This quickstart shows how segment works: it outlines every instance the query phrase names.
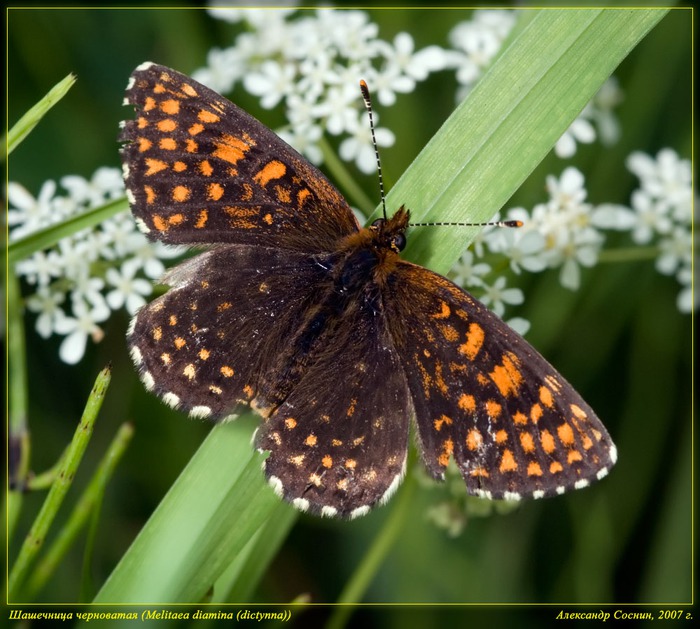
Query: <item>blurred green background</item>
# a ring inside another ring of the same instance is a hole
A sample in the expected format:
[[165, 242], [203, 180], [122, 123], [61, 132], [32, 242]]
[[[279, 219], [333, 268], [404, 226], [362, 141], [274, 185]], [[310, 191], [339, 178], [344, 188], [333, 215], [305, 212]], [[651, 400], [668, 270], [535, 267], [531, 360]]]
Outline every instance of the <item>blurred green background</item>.
[[[419, 488], [399, 537], [365, 596], [368, 603], [684, 603], [691, 599], [691, 318], [676, 310], [677, 283], [655, 272], [652, 260], [641, 260], [600, 265], [583, 273], [582, 289], [573, 294], [559, 285], [556, 272], [517, 278], [527, 298], [524, 307], [509, 314], [524, 316], [533, 323], [528, 338], [573, 384], [602, 418], [617, 445], [620, 460], [609, 477], [592, 488], [550, 500], [527, 503], [510, 514], [471, 519], [462, 535], [454, 540], [426, 520], [426, 509], [437, 499], [435, 490]], [[73, 173], [89, 178], [98, 166], [118, 166], [117, 125], [127, 111], [120, 106], [128, 77], [137, 64], [149, 59], [188, 73], [205, 64], [208, 49], [230, 45], [232, 27], [197, 10], [133, 9], [12, 9], [8, 15], [8, 113], [10, 126], [66, 74], [75, 72], [79, 81], [12, 156], [8, 176], [37, 194], [42, 182]], [[91, 348], [79, 366], [67, 366], [58, 360], [59, 339], [43, 340], [34, 332], [32, 315], [26, 319], [33, 471], [41, 471], [52, 465], [71, 437], [97, 371], [112, 361], [113, 381], [74, 489], [82, 487], [121, 422], [132, 419], [137, 432], [105, 496], [91, 576], [97, 590], [211, 427], [169, 409], [143, 390], [128, 359], [124, 338], [127, 316], [111, 318], [102, 344]], [[667, 146], [689, 159], [691, 146], [691, 13], [680, 9], [667, 15], [615, 72], [626, 95], [618, 111], [623, 135], [618, 145], [604, 150], [599, 144], [581, 147], [574, 159], [565, 162], [549, 155], [508, 205], [530, 207], [544, 199], [544, 175], [558, 175], [571, 162], [585, 174], [591, 203], [627, 202], [636, 181], [623, 164], [632, 149], [655, 154]], [[334, 602], [392, 510], [395, 500], [363, 519], [348, 523], [301, 516], [253, 597], [259, 602], [287, 602], [306, 592], [314, 602]], [[454, 79], [447, 73], [437, 73], [391, 108], [381, 108], [382, 124], [397, 133], [396, 145], [381, 152], [388, 186], [396, 179], [454, 108]], [[419, 48], [431, 44], [447, 45], [447, 33], [458, 22], [470, 17], [470, 10], [369, 10], [384, 40], [408, 30]], [[505, 607], [497, 617], [489, 609], [429, 607], [421, 608], [365, 608], [359, 615], [366, 626], [441, 626], [465, 612], [486, 616], [499, 627], [524, 609]], [[46, 602], [77, 601], [83, 551], [78, 545], [39, 598]], [[283, 123], [282, 113], [259, 110], [254, 99], [240, 89], [230, 97], [272, 128]], [[11, 560], [44, 495], [27, 495]], [[520, 626], [540, 626], [554, 608], [530, 612]], [[356, 175], [369, 196], [376, 197], [376, 177]], [[308, 619], [321, 618], [321, 610], [310, 610]]]

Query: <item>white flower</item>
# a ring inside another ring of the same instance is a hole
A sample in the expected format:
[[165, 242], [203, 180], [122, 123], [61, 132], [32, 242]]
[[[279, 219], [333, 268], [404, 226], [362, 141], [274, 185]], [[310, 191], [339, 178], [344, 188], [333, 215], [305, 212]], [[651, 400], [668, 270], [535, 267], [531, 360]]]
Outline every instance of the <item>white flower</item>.
[[61, 317], [56, 322], [54, 327], [57, 333], [67, 335], [60, 345], [59, 354], [62, 361], [68, 364], [76, 364], [84, 356], [88, 335], [96, 342], [102, 339], [104, 333], [97, 323], [105, 320], [109, 317], [110, 311], [106, 306], [94, 306], [90, 310], [84, 301], [75, 301], [72, 308], [74, 316]]
[[101, 167], [96, 171], [90, 181], [78, 175], [69, 175], [62, 177], [60, 181], [63, 188], [67, 189], [70, 196], [76, 204], [97, 207], [106, 201], [124, 195], [124, 186], [121, 171], [114, 168]]
[[691, 170], [689, 160], [680, 159], [675, 151], [671, 149], [662, 149], [657, 155], [656, 160], [641, 152], [634, 152], [628, 158], [627, 163], [628, 169], [638, 177], [643, 191], [660, 204], [668, 206], [678, 212], [679, 219], [690, 221], [691, 191]]
[[523, 303], [524, 297], [521, 289], [517, 288], [506, 288], [506, 278], [502, 276], [497, 278], [493, 285], [485, 285], [485, 291], [480, 300], [501, 318], [504, 313], [506, 304], [517, 305]]
[[10, 227], [10, 241], [16, 240], [50, 224], [50, 218], [52, 210], [52, 203], [57, 187], [55, 181], [47, 180], [43, 184], [36, 199], [22, 186], [15, 182], [8, 182], [7, 193], [9, 205], [7, 220]]
[[[369, 124], [355, 117], [348, 131], [352, 136], [342, 141], [339, 147], [339, 156], [346, 161], [354, 161], [360, 171], [367, 174], [376, 172], [376, 159]], [[394, 135], [390, 130], [383, 128], [375, 128], [376, 145], [385, 147], [393, 145], [395, 139]]]
[[632, 237], [636, 244], [645, 244], [650, 243], [655, 234], [666, 234], [671, 230], [672, 222], [668, 214], [668, 205], [655, 200], [643, 190], [635, 190], [632, 195], [632, 207], [636, 216], [636, 223], [632, 230]]
[[533, 224], [528, 214], [524, 208], [511, 208], [508, 212], [508, 220], [519, 220], [523, 223], [523, 227], [517, 228], [498, 228], [489, 232], [487, 242], [491, 252], [503, 254], [508, 258], [511, 269], [518, 274], [524, 269], [530, 272], [538, 272], [546, 269], [546, 262], [542, 254], [545, 248], [545, 239], [537, 225]]
[[32, 312], [39, 313], [36, 323], [35, 328], [42, 338], [49, 338], [54, 331], [56, 322], [65, 315], [59, 305], [65, 301], [65, 294], [47, 286], [40, 286], [36, 293], [28, 297], [26, 301], [28, 309]]
[[290, 64], [283, 65], [272, 60], [263, 62], [258, 72], [253, 72], [244, 76], [244, 86], [250, 93], [261, 97], [261, 106], [266, 109], [271, 109], [294, 90], [294, 81], [296, 73], [295, 67]]
[[491, 271], [491, 266], [484, 262], [474, 263], [475, 254], [471, 251], [466, 251], [452, 267], [450, 274], [454, 282], [464, 288], [471, 286], [485, 286], [483, 277]]
[[661, 239], [659, 243], [660, 250], [660, 254], [656, 261], [656, 267], [659, 272], [666, 275], [671, 275], [675, 273], [678, 268], [685, 266], [690, 267], [692, 255], [692, 233], [688, 228], [680, 226], [676, 226], [672, 231], [669, 236]]
[[214, 90], [220, 93], [225, 94], [231, 91], [236, 82], [240, 80], [245, 74], [246, 66], [246, 56], [241, 52], [240, 47], [235, 48], [211, 49], [207, 55], [207, 66], [196, 71], [192, 74], [192, 78]]
[[618, 141], [620, 134], [620, 124], [612, 111], [624, 100], [624, 94], [619, 86], [619, 83], [616, 77], [612, 76], [605, 81], [593, 99], [591, 111], [591, 118], [595, 124], [602, 143], [608, 147]]
[[547, 189], [551, 199], [550, 204], [557, 208], [566, 209], [571, 209], [583, 203], [586, 200], [587, 192], [584, 185], [585, 181], [582, 173], [576, 167], [568, 167], [563, 172], [559, 180], [551, 175], [547, 176], [546, 181]]
[[52, 278], [59, 277], [62, 269], [62, 262], [60, 256], [54, 251], [38, 251], [29, 258], [20, 261], [16, 264], [15, 269], [17, 274], [24, 277], [31, 284], [37, 284], [40, 286], [46, 286], [51, 282]]
[[106, 273], [107, 282], [116, 288], [108, 293], [106, 299], [109, 306], [112, 310], [116, 310], [125, 305], [127, 311], [133, 316], [139, 308], [145, 304], [144, 296], [150, 295], [152, 291], [152, 287], [151, 283], [145, 280], [134, 277], [138, 268], [138, 261], [130, 260], [122, 265], [120, 272], [113, 268], [108, 269]]

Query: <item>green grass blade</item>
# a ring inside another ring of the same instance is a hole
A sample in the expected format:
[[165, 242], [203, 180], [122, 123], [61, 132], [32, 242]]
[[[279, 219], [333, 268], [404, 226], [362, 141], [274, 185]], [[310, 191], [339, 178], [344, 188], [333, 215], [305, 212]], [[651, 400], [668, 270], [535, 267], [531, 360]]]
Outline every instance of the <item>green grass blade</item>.
[[41, 100], [28, 111], [22, 117], [10, 130], [7, 135], [7, 156], [18, 146], [55, 104], [57, 104], [67, 93], [75, 82], [76, 78], [74, 75], [70, 74], [52, 88]]
[[19, 281], [17, 277], [8, 275], [6, 288], [7, 292], [7, 312], [8, 373], [8, 450], [11, 454], [12, 468], [8, 467], [9, 477], [14, 487], [8, 489], [6, 504], [7, 514], [7, 539], [11, 541], [22, 506], [22, 495], [28, 476], [30, 452], [30, 435], [27, 425], [28, 393], [26, 358], [25, 333]]
[[285, 502], [280, 501], [275, 509], [266, 525], [251, 539], [243, 554], [234, 560], [215, 585], [211, 603], [232, 603], [249, 601], [268, 566], [276, 554], [298, 517], [298, 511], [291, 509]]
[[132, 424], [126, 423], [121, 426], [99, 465], [95, 474], [74, 508], [68, 520], [42, 559], [37, 565], [28, 581], [25, 589], [28, 600], [35, 600], [37, 594], [52, 575], [63, 558], [77, 538], [90, 516], [95, 510], [116, 467], [127, 448], [134, 431]]
[[70, 217], [60, 222], [28, 235], [9, 244], [8, 249], [8, 259], [10, 267], [18, 261], [23, 259], [38, 251], [46, 249], [54, 245], [61, 239], [74, 234], [84, 229], [88, 229], [121, 212], [129, 211], [128, 204], [125, 198], [121, 198], [89, 210], [81, 214]]
[[265, 484], [261, 469], [262, 456], [251, 447], [252, 422], [243, 419], [232, 422], [216, 425], [135, 540], [96, 597], [95, 602], [163, 603], [168, 602], [194, 602], [202, 600], [233, 560], [240, 554], [256, 531], [264, 524], [279, 505], [279, 499]]
[[71, 485], [86, 448], [90, 440], [95, 422], [111, 379], [111, 369], [107, 367], [101, 371], [96, 380], [89, 397], [82, 417], [57, 476], [21, 548], [9, 576], [8, 589], [10, 600], [17, 601], [19, 590], [30, 566], [42, 546], [51, 525]]
[[[540, 10], [502, 54], [472, 92], [440, 129], [391, 190], [387, 198], [389, 209], [404, 204], [412, 210], [412, 221], [487, 221], [503, 206], [547, 153], [621, 61], [666, 13], [663, 9]], [[478, 232], [478, 228], [418, 228], [421, 238], [410, 237], [405, 256], [440, 272], [446, 272]]]

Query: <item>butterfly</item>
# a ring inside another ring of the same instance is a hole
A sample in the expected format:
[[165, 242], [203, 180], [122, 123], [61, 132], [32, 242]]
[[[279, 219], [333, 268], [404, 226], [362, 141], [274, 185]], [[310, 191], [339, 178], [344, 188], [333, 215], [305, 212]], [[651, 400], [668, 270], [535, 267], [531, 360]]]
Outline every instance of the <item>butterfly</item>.
[[170, 290], [144, 307], [134, 316], [127, 334], [130, 353], [145, 386], [170, 406], [197, 418], [223, 419], [247, 404], [263, 418], [254, 438], [257, 449], [269, 453], [264, 466], [266, 478], [277, 494], [300, 510], [323, 516], [358, 517], [391, 498], [405, 474], [410, 424], [413, 420], [422, 461], [432, 477], [442, 479], [451, 458], [457, 463], [469, 494], [492, 499], [542, 498], [585, 486], [607, 474], [616, 461], [616, 449], [603, 424], [571, 385], [529, 344], [476, 299], [444, 277], [401, 258], [411, 214], [405, 207], [362, 228], [345, 200], [323, 174], [264, 125], [220, 95], [177, 71], [147, 62], [132, 72], [124, 103], [135, 106], [135, 117], [121, 124], [120, 142], [127, 194], [135, 220], [149, 239], [175, 245], [207, 246], [205, 250], [165, 273], [162, 281]]

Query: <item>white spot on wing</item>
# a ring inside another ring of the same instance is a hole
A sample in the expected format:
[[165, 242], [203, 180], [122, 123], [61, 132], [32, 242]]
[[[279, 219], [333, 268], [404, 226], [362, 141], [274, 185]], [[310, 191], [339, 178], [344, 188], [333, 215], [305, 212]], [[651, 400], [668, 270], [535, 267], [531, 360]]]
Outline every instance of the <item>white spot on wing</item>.
[[154, 62], [148, 61], [146, 61], [137, 66], [138, 67], [134, 70], [137, 71], [145, 71], [149, 69], [151, 67], [155, 65]]
[[130, 355], [132, 360], [137, 367], [142, 363], [143, 358], [140, 350], [137, 346], [133, 346], [130, 350]]
[[297, 498], [292, 501], [293, 506], [299, 510], [303, 512], [307, 511], [309, 507], [309, 500], [302, 498]]
[[279, 498], [283, 498], [284, 491], [282, 481], [278, 477], [274, 476], [269, 476], [268, 483], [275, 493]]
[[532, 493], [532, 498], [535, 499], [539, 499], [544, 497], [545, 496], [545, 492], [541, 490], [537, 490]]
[[338, 513], [336, 508], [331, 506], [323, 506], [321, 510], [321, 516], [326, 517], [335, 517]]
[[350, 519], [354, 519], [365, 516], [370, 511], [370, 507], [366, 504], [365, 506], [359, 507], [350, 512], [349, 517]]
[[177, 408], [180, 402], [180, 397], [175, 394], [171, 392], [166, 392], [162, 397], [163, 402], [173, 408]]
[[205, 418], [211, 415], [212, 411], [210, 407], [202, 405], [193, 407], [189, 412], [189, 415], [194, 418]]
[[503, 496], [503, 500], [514, 501], [519, 501], [521, 500], [521, 496], [519, 493], [515, 492], [504, 492]]
[[582, 479], [577, 481], [574, 485], [574, 489], [579, 489], [587, 487], [589, 485], [589, 481], [586, 479]]
[[603, 478], [608, 475], [608, 468], [603, 467], [605, 468], [600, 469], [596, 475], [597, 479], [599, 480]]
[[155, 382], [152, 376], [149, 371], [143, 371], [140, 376], [146, 390], [150, 391], [155, 387]]

